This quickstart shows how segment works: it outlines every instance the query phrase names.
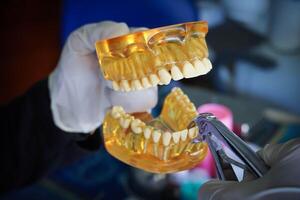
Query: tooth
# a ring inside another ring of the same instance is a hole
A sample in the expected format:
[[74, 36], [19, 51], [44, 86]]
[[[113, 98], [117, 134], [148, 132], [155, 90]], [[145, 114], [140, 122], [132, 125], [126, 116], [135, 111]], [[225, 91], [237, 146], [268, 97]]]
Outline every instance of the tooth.
[[194, 67], [197, 75], [203, 75], [207, 73], [207, 71], [203, 63], [204, 62], [199, 61], [201, 60], [196, 59], [193, 64], [194, 64]]
[[197, 133], [197, 127], [196, 126], [191, 128], [188, 130], [189, 139], [190, 138], [192, 139], [196, 137]]
[[172, 135], [173, 140], [176, 145], [179, 141], [180, 139], [180, 132], [174, 132]]
[[152, 85], [152, 86], [156, 86], [160, 81], [157, 75], [156, 74], [152, 74], [148, 77], [150, 77], [150, 81]]
[[121, 115], [125, 113], [122, 107], [120, 106], [114, 106], [111, 111], [111, 114], [114, 119], [117, 119], [121, 117]]
[[136, 90], [140, 90], [143, 89], [143, 88], [139, 80], [133, 80], [132, 83], [132, 88]]
[[190, 62], [185, 62], [183, 68], [183, 74], [185, 78], [191, 78], [196, 76], [196, 74], [195, 70], [193, 66]]
[[130, 89], [129, 82], [126, 80], [121, 80], [121, 83], [120, 83], [122, 90], [123, 88], [126, 92], [130, 91]]
[[208, 71], [206, 72], [208, 72], [212, 69], [212, 65], [209, 59], [207, 58], [203, 58], [202, 62], [203, 62], [204, 65]]
[[113, 81], [112, 84], [112, 86], [115, 91], [119, 91], [120, 89], [120, 88], [117, 82], [115, 81]]
[[150, 138], [151, 134], [151, 128], [150, 127], [146, 127], [144, 130], [144, 135], [145, 139], [149, 140], [148, 139]]
[[151, 85], [147, 77], [143, 77], [145, 78], [142, 78], [142, 84], [144, 88], [148, 88], [152, 86]]
[[184, 77], [183, 76], [179, 68], [175, 65], [173, 67], [172, 65], [171, 72], [171, 73], [173, 80], [178, 81], [176, 80], [180, 80]]
[[168, 146], [170, 143], [170, 139], [171, 141], [172, 136], [170, 132], [167, 132], [163, 133], [163, 138], [162, 136], [163, 144], [164, 146]]
[[186, 140], [188, 131], [186, 130], [188, 129], [183, 129], [185, 130], [180, 131], [181, 136], [181, 140], [184, 141]]
[[131, 119], [126, 117], [124, 117], [120, 118], [120, 122], [119, 120], [121, 126], [125, 129], [129, 127]]
[[158, 71], [158, 73], [161, 83], [166, 84], [164, 85], [168, 85], [170, 82], [172, 77], [171, 76], [167, 70], [166, 69], [162, 69]]
[[154, 132], [153, 130], [153, 134], [152, 137], [154, 138], [152, 138], [154, 143], [158, 143], [161, 136], [161, 132], [157, 130], [155, 130]]
[[144, 124], [143, 123], [142, 121], [138, 119], [134, 119], [131, 123], [131, 129], [134, 133], [139, 134], [142, 132], [142, 127], [140, 127]]

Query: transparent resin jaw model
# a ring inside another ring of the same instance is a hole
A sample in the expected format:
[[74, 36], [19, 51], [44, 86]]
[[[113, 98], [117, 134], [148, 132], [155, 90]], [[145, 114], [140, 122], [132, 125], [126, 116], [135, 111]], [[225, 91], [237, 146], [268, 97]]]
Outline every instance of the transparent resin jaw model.
[[99, 41], [95, 44], [101, 70], [105, 79], [112, 81], [114, 89], [124, 91], [138, 90], [155, 86], [158, 84], [162, 85], [166, 85], [170, 83], [171, 79], [175, 80], [179, 80], [183, 78], [191, 78], [206, 74], [213, 68], [208, 58], [208, 52], [205, 37], [208, 30], [207, 23], [200, 21], [169, 26], [147, 30], [113, 38]]
[[188, 127], [190, 123], [197, 115], [195, 107], [190, 101], [188, 97], [178, 88], [174, 88], [170, 94], [166, 97], [162, 111], [159, 117], [154, 120], [149, 113], [138, 113], [130, 114], [125, 112], [122, 107], [116, 106], [107, 112], [103, 125], [103, 132], [106, 150], [112, 155], [118, 159], [130, 165], [150, 172], [159, 173], [168, 173], [185, 170], [193, 167], [205, 158], [207, 151], [207, 145], [204, 143], [192, 143], [192, 141], [197, 135], [198, 129], [194, 124], [194, 127]]

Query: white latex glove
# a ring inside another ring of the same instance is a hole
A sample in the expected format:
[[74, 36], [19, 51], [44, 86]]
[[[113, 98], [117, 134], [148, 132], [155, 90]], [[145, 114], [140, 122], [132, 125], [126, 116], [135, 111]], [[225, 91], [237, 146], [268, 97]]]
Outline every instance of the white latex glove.
[[114, 105], [120, 105], [128, 112], [139, 112], [146, 111], [154, 107], [157, 102], [157, 87], [147, 89], [138, 91], [128, 92], [119, 92], [113, 91], [106, 80], [102, 76], [99, 67], [94, 45], [96, 40], [114, 37], [131, 32], [125, 23], [117, 23], [109, 21], [99, 23], [89, 24], [84, 26], [73, 32], [69, 37], [63, 49], [58, 65], [49, 78], [49, 86], [51, 102], [51, 108], [55, 124], [64, 131], [73, 132], [87, 133], [91, 132], [101, 125], [107, 109]]

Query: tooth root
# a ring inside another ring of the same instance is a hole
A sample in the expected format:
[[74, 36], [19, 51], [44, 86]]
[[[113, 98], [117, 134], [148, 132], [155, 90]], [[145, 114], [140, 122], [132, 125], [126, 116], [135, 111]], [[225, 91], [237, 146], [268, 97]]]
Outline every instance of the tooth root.
[[121, 117], [123, 113], [124, 114], [125, 113], [122, 107], [120, 106], [114, 106], [111, 111], [111, 114], [114, 119], [117, 119]]
[[175, 144], [179, 144], [178, 143], [180, 139], [180, 132], [175, 132], [172, 134], [173, 141]]
[[203, 75], [207, 73], [207, 71], [203, 63], [202, 61], [201, 63], [201, 61], [197, 59], [198, 60], [195, 60], [193, 64], [194, 64], [194, 67], [197, 75]]
[[147, 77], [143, 77], [145, 78], [142, 78], [142, 84], [144, 88], [148, 88], [152, 86], [151, 85]]
[[180, 131], [180, 137], [182, 141], [185, 141], [187, 137], [188, 132], [187, 129], [183, 129], [185, 130]]
[[133, 121], [132, 119], [131, 125], [131, 129], [134, 133], [138, 134], [142, 133], [142, 129], [143, 131], [142, 127], [143, 123], [142, 121], [138, 119], [134, 119]]
[[157, 75], [156, 74], [152, 74], [148, 77], [150, 77], [150, 81], [152, 85], [152, 86], [156, 86], [160, 81]]
[[175, 79], [175, 81], [183, 79], [183, 75], [180, 70], [175, 64], [173, 67], [172, 65], [171, 71], [171, 75], [174, 81]]
[[190, 62], [185, 62], [183, 66], [183, 74], [185, 78], [191, 78], [197, 76], [193, 66]]
[[166, 84], [166, 85], [170, 83], [172, 77], [171, 76], [167, 70], [166, 69], [162, 69], [158, 71], [158, 76], [159, 74], [160, 81], [162, 84]]
[[140, 90], [143, 89], [143, 88], [139, 80], [133, 80], [131, 86], [132, 84], [132, 89], [136, 90]]
[[196, 137], [198, 128], [196, 126], [191, 128], [188, 130], [188, 132], [189, 138], [192, 139]]
[[203, 58], [203, 60], [202, 61], [208, 73], [212, 68], [212, 64], [208, 58]]
[[122, 89], [127, 92], [131, 90], [129, 83], [127, 80], [121, 80], [121, 83], [120, 84]]
[[112, 84], [112, 86], [115, 91], [119, 91], [120, 89], [119, 84], [115, 81], [113, 81]]

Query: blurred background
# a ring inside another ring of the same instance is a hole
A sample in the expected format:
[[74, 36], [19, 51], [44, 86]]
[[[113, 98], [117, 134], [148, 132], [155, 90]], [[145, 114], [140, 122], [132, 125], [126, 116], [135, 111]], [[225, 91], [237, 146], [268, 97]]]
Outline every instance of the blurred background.
[[[250, 1], [230, 0], [157, 0], [142, 1], [132, 0], [127, 1], [117, 0], [104, 1], [92, 0], [87, 1], [79, 0], [2, 0], [0, 9], [1, 31], [0, 103], [4, 104], [23, 93], [39, 80], [45, 79], [55, 67], [65, 40], [72, 31], [84, 24], [106, 20], [125, 22], [130, 26], [151, 28], [190, 21], [205, 20], [210, 24], [207, 39], [213, 70], [205, 76], [172, 83], [168, 86], [159, 88], [160, 102], [153, 112], [158, 115], [164, 97], [173, 86], [181, 86], [201, 112], [208, 111], [218, 116], [232, 130], [255, 147], [259, 148], [268, 143], [278, 143], [300, 136], [300, 128], [299, 124], [300, 106], [300, 4], [300, 0], [254, 0]], [[209, 154], [206, 160], [195, 169], [171, 175], [153, 175], [127, 166], [108, 155], [103, 146], [96, 152], [87, 154], [71, 165], [65, 166], [34, 185], [3, 197], [5, 199], [91, 199], [197, 199], [197, 192], [203, 183], [216, 176], [212, 159]]]

